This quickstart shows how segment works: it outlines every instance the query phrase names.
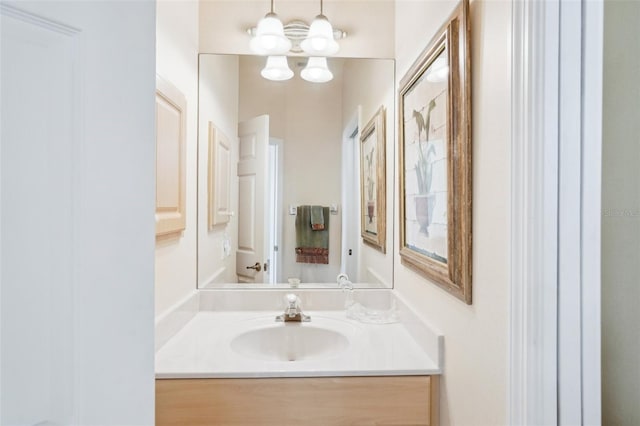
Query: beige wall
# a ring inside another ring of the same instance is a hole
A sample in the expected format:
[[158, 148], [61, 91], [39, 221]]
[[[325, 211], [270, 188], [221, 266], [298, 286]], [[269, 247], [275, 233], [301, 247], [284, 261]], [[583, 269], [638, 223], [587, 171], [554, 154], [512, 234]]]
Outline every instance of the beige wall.
[[295, 262], [295, 216], [287, 214], [288, 206], [340, 204], [341, 196], [340, 180], [341, 176], [340, 167], [342, 129], [341, 125], [342, 117], [341, 92], [342, 88], [341, 67], [338, 62], [331, 65], [335, 77], [331, 82], [320, 84], [309, 83], [299, 77], [299, 68], [290, 60], [291, 66], [297, 76], [285, 82], [272, 82], [261, 77], [259, 72], [264, 62], [264, 58], [243, 56], [240, 60], [240, 105], [239, 120], [243, 121], [262, 114], [270, 115], [270, 136], [284, 140], [284, 153], [283, 222], [283, 269], [288, 275], [282, 278], [297, 277], [304, 282], [333, 282], [339, 272], [341, 243], [340, 235], [341, 225], [341, 215], [331, 215], [329, 223], [329, 265], [300, 264]]
[[640, 299], [640, 204], [640, 174], [637, 167], [640, 162], [640, 92], [637, 80], [640, 72], [640, 55], [637, 48], [640, 44], [640, 3], [636, 1], [605, 2], [604, 41], [603, 134], [602, 219], [602, 398], [603, 425], [640, 425], [640, 335], [637, 324], [638, 319], [637, 306]]
[[[336, 56], [353, 57], [374, 57], [393, 58], [394, 46], [392, 34], [394, 23], [394, 2], [389, 0], [363, 1], [333, 2], [329, 1], [324, 3], [324, 12], [334, 27], [353, 35], [340, 41], [340, 50]], [[200, 45], [202, 53], [225, 53], [250, 54], [249, 45], [250, 36], [246, 32], [247, 28], [255, 27], [257, 23], [269, 10], [269, 2], [262, 0], [257, 1], [239, 0], [201, 0], [201, 26]], [[293, 20], [302, 20], [310, 23], [319, 12], [319, 1], [303, 0], [281, 0], [275, 2], [275, 11], [285, 24]]]
[[157, 73], [177, 87], [186, 97], [187, 101], [186, 196], [186, 229], [178, 239], [161, 240], [156, 242], [155, 271], [155, 312], [157, 317], [196, 288], [196, 193], [195, 188], [196, 170], [197, 124], [197, 79], [198, 29], [198, 1], [157, 1], [156, 54], [156, 65]]
[[[484, 1], [476, 0], [471, 2], [472, 95], [473, 183], [473, 305], [468, 306], [416, 274], [401, 264], [399, 256], [395, 258], [395, 287], [427, 321], [445, 335], [445, 356], [440, 405], [441, 425], [498, 425], [506, 423], [508, 358], [507, 353], [508, 304], [510, 173], [510, 60], [511, 2], [499, 0]], [[453, 1], [399, 1], [396, 5], [396, 45], [398, 82], [458, 2]], [[395, 241], [399, 238], [396, 228]]]
[[[228, 223], [217, 225], [210, 231], [208, 225], [208, 127], [210, 122], [227, 137], [230, 144], [230, 203], [232, 211], [237, 212], [238, 194], [238, 180], [235, 172], [238, 159], [238, 140], [237, 136], [238, 114], [238, 57], [234, 55], [200, 55], [200, 73], [199, 77], [200, 87], [199, 133], [200, 137], [199, 149], [198, 226], [198, 284], [203, 286], [213, 283], [223, 283], [236, 282], [237, 278], [235, 269], [238, 228], [237, 216], [231, 217]], [[223, 248], [225, 239], [230, 243], [230, 251], [226, 255]]]
[[[394, 66], [389, 66], [389, 61], [346, 61], [343, 70], [342, 117], [344, 130], [360, 106], [360, 132], [374, 116], [380, 107], [384, 107], [386, 111], [386, 120], [385, 124], [386, 134], [386, 223], [386, 254], [363, 243], [361, 238], [358, 239], [359, 243], [358, 275], [357, 282], [378, 283], [382, 281], [387, 287], [392, 285], [393, 270], [394, 236], [393, 232], [395, 220], [393, 215], [394, 207], [394, 195], [396, 186], [394, 181], [395, 163], [395, 114]], [[359, 168], [359, 162], [355, 162], [354, 167]]]

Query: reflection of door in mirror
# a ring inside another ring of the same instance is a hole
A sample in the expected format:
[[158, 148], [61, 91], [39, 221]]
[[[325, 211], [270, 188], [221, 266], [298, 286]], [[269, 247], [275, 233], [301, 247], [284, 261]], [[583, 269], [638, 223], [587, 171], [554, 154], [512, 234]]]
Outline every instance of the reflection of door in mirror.
[[268, 183], [269, 193], [267, 198], [268, 224], [266, 231], [267, 244], [266, 251], [268, 270], [268, 278], [265, 282], [272, 284], [283, 282], [282, 271], [282, 259], [280, 248], [282, 244], [283, 222], [282, 208], [283, 204], [282, 198], [284, 177], [283, 158], [284, 151], [283, 146], [283, 140], [275, 138], [270, 138], [269, 141]]
[[236, 259], [236, 272], [239, 283], [262, 283], [268, 280], [267, 245], [270, 239], [264, 234], [269, 228], [270, 215], [267, 198], [272, 193], [269, 189], [269, 118], [266, 114], [240, 123], [238, 127], [239, 145], [239, 157], [237, 169], [238, 183], [238, 233]]
[[238, 128], [239, 142], [239, 156], [237, 172], [238, 178], [238, 240], [236, 274], [239, 283], [266, 283], [273, 284], [281, 281], [281, 273], [282, 263], [279, 249], [282, 233], [282, 218], [278, 208], [282, 205], [282, 193], [283, 171], [282, 166], [283, 140], [269, 137], [269, 116], [263, 115], [240, 123]]

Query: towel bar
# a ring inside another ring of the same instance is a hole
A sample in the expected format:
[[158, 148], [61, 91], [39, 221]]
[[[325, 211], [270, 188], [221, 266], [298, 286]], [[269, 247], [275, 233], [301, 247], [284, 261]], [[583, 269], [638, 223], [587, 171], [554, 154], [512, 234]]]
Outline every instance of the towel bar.
[[[335, 215], [339, 214], [338, 213], [338, 205], [332, 203], [329, 207], [330, 214]], [[289, 215], [295, 216], [297, 213], [297, 206], [293, 205], [289, 205]]]

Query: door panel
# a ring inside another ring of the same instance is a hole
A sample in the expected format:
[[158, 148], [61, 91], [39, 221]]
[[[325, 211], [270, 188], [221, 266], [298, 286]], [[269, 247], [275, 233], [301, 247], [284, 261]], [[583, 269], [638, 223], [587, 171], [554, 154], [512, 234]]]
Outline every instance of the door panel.
[[154, 423], [153, 380], [154, 331], [153, 327], [154, 175], [155, 3], [150, 1], [122, 2], [4, 1], [0, 2], [0, 81], [1, 87], [0, 184], [0, 424], [21, 425], [44, 424], [113, 425]]
[[[239, 124], [239, 159], [237, 172], [239, 183], [238, 227], [238, 247], [236, 259], [236, 271], [239, 282], [252, 283], [263, 283], [265, 278], [264, 266], [267, 262], [265, 246], [266, 242], [265, 236], [266, 226], [265, 196], [268, 188], [268, 154], [269, 132], [269, 117], [264, 115], [246, 121]], [[252, 269], [256, 264], [261, 265], [260, 270]]]
[[0, 223], [1, 241], [2, 339], [1, 388], [1, 424], [34, 424], [45, 421], [68, 424], [72, 417], [73, 377], [73, 289], [75, 284], [73, 274], [73, 175], [78, 129], [74, 116], [77, 112], [74, 95], [78, 91], [77, 56], [76, 46], [78, 33], [73, 29], [11, 9], [3, 8], [1, 18], [2, 125], [0, 151], [0, 170], [2, 219]]

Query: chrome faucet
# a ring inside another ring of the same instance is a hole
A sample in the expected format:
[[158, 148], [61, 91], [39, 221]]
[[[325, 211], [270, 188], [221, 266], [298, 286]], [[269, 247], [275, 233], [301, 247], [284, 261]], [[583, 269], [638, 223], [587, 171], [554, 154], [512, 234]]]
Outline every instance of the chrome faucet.
[[311, 320], [310, 316], [303, 314], [302, 312], [300, 299], [294, 294], [287, 294], [284, 299], [285, 299], [285, 310], [283, 314], [276, 316], [276, 321], [283, 322], [308, 322]]

